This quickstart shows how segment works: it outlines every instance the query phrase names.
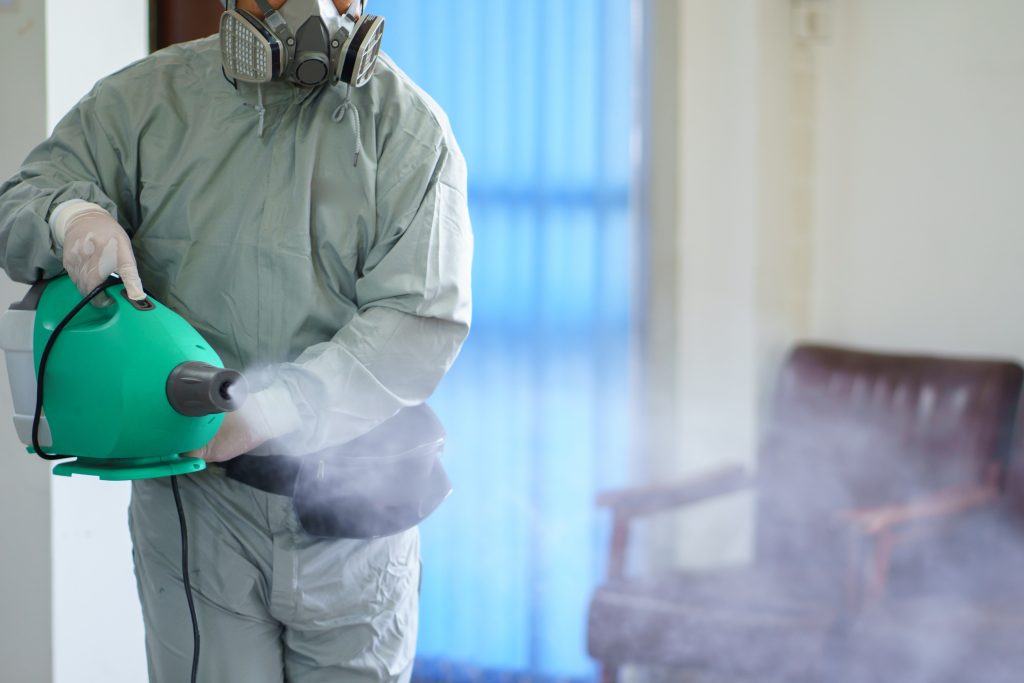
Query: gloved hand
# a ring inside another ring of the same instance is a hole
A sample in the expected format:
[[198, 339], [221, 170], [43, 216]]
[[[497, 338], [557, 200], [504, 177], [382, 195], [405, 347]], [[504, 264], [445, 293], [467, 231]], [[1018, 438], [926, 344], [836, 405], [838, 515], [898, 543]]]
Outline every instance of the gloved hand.
[[275, 388], [252, 393], [239, 411], [226, 414], [220, 428], [212, 440], [203, 448], [186, 453], [187, 457], [202, 459], [208, 462], [223, 462], [249, 452], [268, 441], [285, 435], [297, 429], [301, 423], [298, 413], [291, 403], [286, 391]]
[[144, 299], [145, 295], [129, 237], [125, 231], [109, 213], [96, 205], [84, 202], [63, 204], [54, 213], [53, 233], [55, 241], [63, 246], [63, 266], [83, 297], [104, 282], [109, 275], [116, 272], [122, 279], [129, 297], [134, 300]]
[[268, 440], [258, 425], [251, 424], [240, 411], [226, 414], [220, 428], [212, 440], [203, 448], [184, 454], [188, 457], [201, 459], [207, 462], [224, 462], [252, 450]]

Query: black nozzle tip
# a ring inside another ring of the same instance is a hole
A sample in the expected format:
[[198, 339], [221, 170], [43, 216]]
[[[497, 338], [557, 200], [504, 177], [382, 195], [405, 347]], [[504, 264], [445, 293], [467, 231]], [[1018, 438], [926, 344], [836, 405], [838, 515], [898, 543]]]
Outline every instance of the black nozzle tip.
[[168, 376], [166, 391], [168, 400], [173, 409], [185, 416], [194, 417], [235, 411], [239, 409], [247, 397], [248, 391], [247, 384], [243, 376], [237, 371], [215, 367], [207, 363], [192, 361], [179, 364]]

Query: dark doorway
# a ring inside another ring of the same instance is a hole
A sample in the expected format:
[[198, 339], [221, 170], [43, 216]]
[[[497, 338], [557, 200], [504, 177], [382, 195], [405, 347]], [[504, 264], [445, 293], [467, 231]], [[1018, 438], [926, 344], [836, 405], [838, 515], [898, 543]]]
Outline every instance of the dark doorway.
[[217, 32], [223, 5], [217, 0], [150, 0], [151, 33], [150, 38], [151, 51], [158, 50], [173, 44], [209, 36]]

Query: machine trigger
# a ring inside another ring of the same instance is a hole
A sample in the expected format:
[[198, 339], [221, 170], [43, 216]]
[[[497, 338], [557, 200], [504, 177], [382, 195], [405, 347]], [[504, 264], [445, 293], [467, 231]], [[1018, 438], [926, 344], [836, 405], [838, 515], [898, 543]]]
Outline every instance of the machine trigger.
[[130, 298], [126, 289], [122, 289], [121, 292], [122, 297], [126, 299], [133, 307], [140, 311], [150, 311], [155, 310], [155, 306], [148, 297], [141, 300], [135, 300]]

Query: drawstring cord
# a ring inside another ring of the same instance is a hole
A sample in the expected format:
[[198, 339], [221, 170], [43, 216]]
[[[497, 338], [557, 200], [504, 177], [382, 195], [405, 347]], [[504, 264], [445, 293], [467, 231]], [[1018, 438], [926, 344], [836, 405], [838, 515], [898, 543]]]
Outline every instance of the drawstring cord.
[[346, 93], [346, 97], [342, 104], [337, 107], [332, 115], [332, 120], [338, 123], [342, 122], [350, 110], [352, 113], [352, 123], [356, 141], [356, 148], [353, 161], [353, 167], [357, 166], [362, 151], [361, 130], [361, 125], [359, 113], [357, 109], [351, 100], [351, 95], [352, 87], [348, 84]]
[[265, 115], [266, 111], [263, 100], [262, 88], [262, 84], [257, 84], [257, 88], [258, 100], [255, 109], [259, 116], [258, 129], [258, 137], [262, 138], [263, 136], [265, 120]]
[[[359, 159], [363, 151], [361, 136], [361, 122], [358, 110], [351, 100], [351, 86], [347, 86], [346, 99], [333, 111], [332, 120], [338, 123], [342, 122], [350, 110], [352, 114], [351, 119], [356, 142], [356, 147], [353, 160], [353, 167], [358, 166]], [[259, 117], [258, 124], [258, 137], [262, 138], [264, 133], [266, 108], [265, 109], [261, 84], [257, 84], [257, 102], [255, 109]]]

